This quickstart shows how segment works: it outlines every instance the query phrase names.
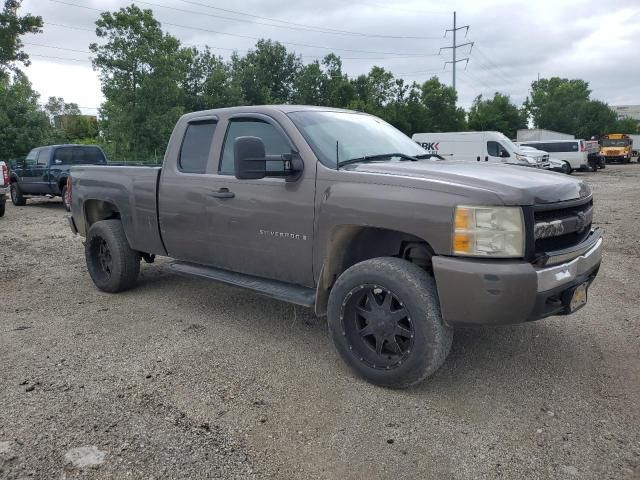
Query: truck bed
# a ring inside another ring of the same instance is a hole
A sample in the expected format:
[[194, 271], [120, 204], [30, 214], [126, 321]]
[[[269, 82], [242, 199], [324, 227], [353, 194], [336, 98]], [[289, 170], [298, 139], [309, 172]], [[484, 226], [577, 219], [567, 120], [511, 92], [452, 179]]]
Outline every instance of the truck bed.
[[162, 167], [105, 165], [107, 166], [74, 166], [71, 170], [73, 205], [72, 210], [73, 219], [80, 234], [85, 236], [89, 225], [95, 220], [94, 215], [100, 202], [110, 203], [115, 206], [123, 225], [128, 240], [132, 248], [142, 252], [167, 255], [161, 239], [158, 220], [157, 203], [158, 183]]

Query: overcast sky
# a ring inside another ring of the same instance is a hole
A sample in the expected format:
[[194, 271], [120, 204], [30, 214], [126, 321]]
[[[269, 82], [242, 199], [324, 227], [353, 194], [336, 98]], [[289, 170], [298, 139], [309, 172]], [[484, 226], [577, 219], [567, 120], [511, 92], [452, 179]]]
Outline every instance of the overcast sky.
[[[593, 97], [614, 104], [640, 104], [640, 0], [545, 0], [529, 1], [489, 0], [482, 1], [384, 0], [248, 0], [231, 2], [223, 0], [150, 0], [146, 1], [104, 0], [24, 0], [22, 10], [43, 17], [45, 33], [23, 37], [33, 64], [25, 70], [43, 101], [50, 96], [60, 96], [81, 106], [85, 113], [95, 113], [102, 100], [99, 80], [89, 61], [88, 45], [95, 40], [94, 23], [100, 11], [111, 10], [133, 3], [152, 10], [165, 29], [185, 43], [218, 47], [214, 51], [227, 59], [235, 48], [241, 53], [254, 46], [255, 40], [244, 37], [269, 38], [285, 43], [288, 49], [303, 55], [306, 63], [333, 51], [342, 57], [344, 69], [350, 76], [365, 73], [374, 65], [379, 65], [410, 81], [422, 82], [434, 75], [450, 86], [452, 80], [449, 49], [437, 55], [440, 49], [451, 45], [451, 32], [444, 39], [445, 29], [452, 28], [452, 10], [457, 10], [458, 26], [470, 25], [469, 33], [459, 32], [458, 43], [476, 42], [471, 54], [468, 47], [458, 48], [458, 58], [471, 58], [465, 71], [465, 63], [458, 63], [457, 82], [460, 105], [467, 108], [478, 94], [491, 95], [496, 91], [507, 93], [517, 105], [526, 98], [531, 82], [538, 77], [556, 76], [585, 79], [590, 83]], [[324, 33], [255, 17], [263, 17], [328, 29], [334, 33]], [[376, 36], [337, 34], [336, 30], [362, 33]], [[214, 9], [207, 6], [255, 15], [251, 16]]]

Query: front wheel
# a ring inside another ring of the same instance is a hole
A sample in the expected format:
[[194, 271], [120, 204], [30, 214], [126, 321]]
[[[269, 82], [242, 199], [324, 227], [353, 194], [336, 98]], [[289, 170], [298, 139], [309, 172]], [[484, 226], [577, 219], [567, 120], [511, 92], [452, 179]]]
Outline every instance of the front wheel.
[[363, 261], [349, 268], [337, 280], [330, 294], [328, 308], [328, 322], [330, 334], [340, 355], [355, 372], [370, 382], [385, 387], [404, 388], [417, 384], [440, 368], [449, 353], [453, 336], [452, 329], [444, 325], [441, 316], [435, 282], [423, 269], [403, 259], [385, 257]]
[[18, 184], [15, 182], [10, 184], [10, 191], [12, 203], [16, 206], [22, 206], [26, 205], [26, 201]]
[[562, 173], [569, 175], [572, 173], [572, 169], [569, 163], [567, 162], [563, 162], [562, 169]]
[[140, 254], [131, 248], [126, 237], [120, 220], [103, 220], [95, 223], [90, 227], [85, 244], [85, 255], [87, 267], [90, 275], [97, 288], [106, 292], [115, 293], [129, 289], [133, 287], [139, 274], [140, 266]]

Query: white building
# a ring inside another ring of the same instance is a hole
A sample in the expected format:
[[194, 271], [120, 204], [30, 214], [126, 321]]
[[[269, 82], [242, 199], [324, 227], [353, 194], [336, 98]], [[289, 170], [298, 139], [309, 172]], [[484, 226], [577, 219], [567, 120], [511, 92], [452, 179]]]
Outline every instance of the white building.
[[612, 109], [617, 113], [619, 117], [626, 117], [631, 118], [635, 120], [640, 121], [640, 105], [621, 105], [617, 106], [611, 106]]

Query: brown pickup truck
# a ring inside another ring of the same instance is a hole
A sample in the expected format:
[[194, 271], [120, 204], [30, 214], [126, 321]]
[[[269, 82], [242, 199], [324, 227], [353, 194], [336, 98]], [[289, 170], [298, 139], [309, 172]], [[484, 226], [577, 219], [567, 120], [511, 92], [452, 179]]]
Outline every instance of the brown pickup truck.
[[589, 187], [582, 181], [555, 173], [504, 165], [466, 163], [434, 158], [409, 138], [375, 116], [344, 110], [290, 105], [227, 108], [186, 114], [177, 122], [161, 167], [78, 166], [71, 169], [72, 230], [86, 237], [85, 250], [88, 272], [99, 289], [115, 293], [135, 286], [141, 258], [152, 262], [155, 255], [173, 257], [170, 268], [179, 274], [200, 277], [244, 288], [270, 297], [315, 309], [318, 316], [327, 316], [330, 335], [343, 359], [359, 374], [375, 384], [400, 388], [415, 384], [437, 370], [448, 356], [455, 326], [505, 325], [572, 313], [586, 303], [587, 291], [600, 266], [602, 242], [600, 229], [592, 229], [593, 200]]

